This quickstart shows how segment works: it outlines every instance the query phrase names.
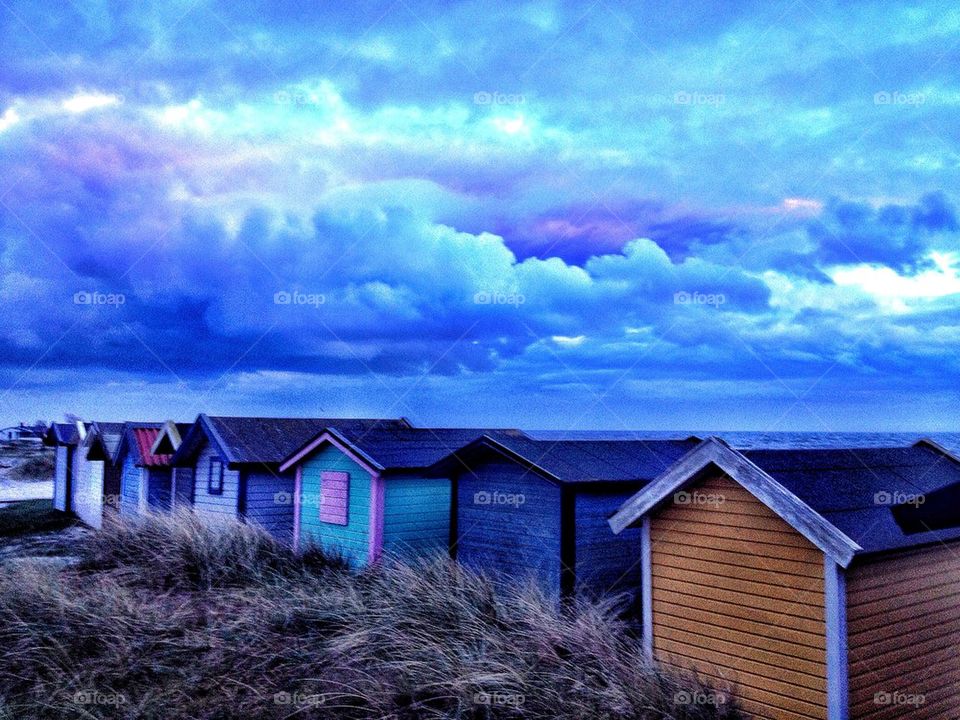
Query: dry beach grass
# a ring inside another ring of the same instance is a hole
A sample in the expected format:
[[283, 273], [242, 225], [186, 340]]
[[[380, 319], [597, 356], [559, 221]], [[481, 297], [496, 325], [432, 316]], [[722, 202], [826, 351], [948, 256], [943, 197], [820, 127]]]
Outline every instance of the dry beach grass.
[[228, 720], [234, 718], [617, 718], [699, 720], [741, 717], [731, 701], [720, 702], [693, 678], [668, 675], [648, 667], [634, 638], [607, 607], [585, 604], [560, 613], [531, 587], [500, 591], [488, 580], [439, 557], [413, 567], [392, 561], [360, 574], [312, 547], [297, 556], [254, 527], [238, 524], [206, 525], [189, 513], [150, 517], [134, 525], [116, 524], [84, 538], [77, 567], [61, 569], [25, 563], [6, 568], [0, 582], [0, 718], [119, 718]]

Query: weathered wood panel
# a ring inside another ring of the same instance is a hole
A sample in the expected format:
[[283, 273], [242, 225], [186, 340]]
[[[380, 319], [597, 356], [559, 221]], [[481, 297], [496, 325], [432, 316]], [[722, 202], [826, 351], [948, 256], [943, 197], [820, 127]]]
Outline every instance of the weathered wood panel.
[[223, 494], [216, 494], [208, 492], [208, 486], [210, 463], [212, 459], [219, 459], [219, 456], [210, 444], [206, 443], [202, 449], [198, 452], [194, 469], [194, 510], [210, 519], [236, 518], [238, 507], [238, 495], [240, 483], [238, 470], [228, 468], [224, 462], [223, 469]]
[[68, 508], [69, 500], [67, 493], [69, 466], [73, 449], [65, 445], [56, 445], [54, 481], [54, 506], [57, 510], [64, 511]]
[[906, 717], [919, 720], [957, 717], [960, 704], [960, 611], [960, 542], [941, 544], [856, 563], [848, 572], [848, 652], [850, 671], [851, 717], [860, 720], [883, 720]]
[[149, 510], [154, 512], [169, 511], [171, 507], [172, 484], [172, 476], [170, 467], [151, 467], [144, 470], [147, 481], [147, 505]]
[[678, 497], [651, 517], [651, 551], [654, 654], [664, 664], [694, 669], [740, 699], [746, 710], [759, 720], [819, 720], [827, 717], [823, 553], [743, 488], [728, 478], [714, 477]]
[[[84, 459], [80, 462], [75, 463], [76, 471], [71, 488], [71, 506], [74, 512], [81, 521], [93, 528], [98, 529], [102, 528], [103, 496], [103, 462]], [[80, 458], [85, 452], [85, 448], [76, 453], [76, 458]]]
[[256, 523], [281, 542], [291, 545], [293, 536], [294, 505], [293, 501], [294, 485], [294, 472], [279, 473], [274, 470], [266, 468], [247, 471], [246, 492], [246, 518], [248, 522]]
[[173, 492], [172, 503], [175, 508], [186, 508], [191, 507], [193, 502], [194, 482], [194, 467], [176, 467], [172, 469], [172, 480]]
[[514, 580], [534, 578], [550, 598], [559, 599], [561, 575], [560, 538], [561, 493], [559, 487], [511, 462], [491, 459], [460, 475], [457, 482], [455, 556], [463, 565]]
[[641, 533], [640, 528], [626, 529], [616, 536], [611, 529], [607, 519], [636, 491], [611, 489], [597, 490], [586, 488], [579, 490], [574, 497], [575, 569], [575, 593], [596, 599], [611, 594], [626, 594], [632, 601], [638, 595], [641, 584], [641, 565], [640, 561]]
[[[369, 550], [370, 476], [366, 471], [336, 447], [326, 445], [304, 462], [301, 469], [302, 479], [300, 510], [301, 548], [307, 542], [312, 541], [331, 551], [340, 553], [355, 566], [363, 566], [368, 562]], [[321, 522], [319, 505], [321, 482], [321, 474], [324, 470], [349, 473], [348, 524], [344, 525]]]
[[127, 453], [124, 458], [121, 469], [121, 500], [120, 515], [127, 518], [135, 517], [140, 514], [140, 503], [142, 474], [142, 469], [136, 466], [134, 457], [131, 453]]
[[383, 539], [385, 552], [410, 559], [428, 555], [445, 553], [448, 549], [450, 529], [451, 482], [444, 478], [425, 478], [412, 475], [392, 475], [384, 479], [384, 520]]

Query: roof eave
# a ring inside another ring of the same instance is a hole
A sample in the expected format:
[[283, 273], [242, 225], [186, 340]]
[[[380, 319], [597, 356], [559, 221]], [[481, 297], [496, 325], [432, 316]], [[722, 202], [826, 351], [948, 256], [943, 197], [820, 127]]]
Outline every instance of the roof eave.
[[484, 434], [467, 444], [443, 457], [427, 469], [429, 473], [434, 474], [444, 473], [456, 463], [459, 470], [473, 471], [463, 459], [481, 449], [491, 450], [535, 472], [551, 482], [561, 485], [565, 482], [560, 478], [528, 458], [512, 450], [489, 435]]
[[328, 427], [316, 435], [299, 449], [292, 453], [280, 463], [279, 472], [284, 472], [302, 462], [324, 444], [330, 444], [346, 454], [371, 474], [379, 474], [387, 470], [384, 466], [354, 444], [350, 442], [334, 428]]
[[806, 503], [787, 489], [741, 453], [731, 448], [721, 440], [712, 437], [705, 440], [681, 458], [669, 469], [627, 501], [608, 521], [615, 535], [636, 524], [643, 517], [658, 507], [710, 465], [715, 465], [745, 488], [813, 544], [845, 569], [856, 554], [862, 550], [860, 546]]

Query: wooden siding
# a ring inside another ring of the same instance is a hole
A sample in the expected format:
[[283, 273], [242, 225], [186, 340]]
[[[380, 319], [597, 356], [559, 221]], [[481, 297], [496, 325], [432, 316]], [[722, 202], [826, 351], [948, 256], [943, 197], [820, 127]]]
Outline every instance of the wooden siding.
[[848, 572], [848, 646], [851, 717], [857, 720], [883, 720], [907, 717], [918, 720], [949, 720], [957, 717], [960, 704], [960, 610], [960, 542], [942, 544], [857, 563]]
[[282, 474], [264, 468], [264, 470], [248, 470], [246, 485], [246, 518], [249, 522], [258, 524], [278, 540], [286, 544], [292, 543], [294, 510], [293, 500], [294, 486], [294, 476], [292, 472]]
[[[72, 487], [71, 507], [79, 519], [87, 525], [98, 530], [102, 527], [103, 467], [103, 461], [90, 461], [85, 459], [76, 464], [77, 470]], [[80, 457], [84, 451], [80, 451], [76, 457]]]
[[209, 443], [205, 443], [202, 449], [198, 452], [194, 472], [194, 510], [210, 519], [237, 518], [238, 496], [240, 481], [238, 470], [228, 468], [224, 462], [223, 469], [223, 494], [209, 494], [208, 489], [209, 467], [211, 458], [219, 459], [219, 455]]
[[164, 468], [152, 467], [145, 470], [145, 475], [147, 479], [147, 506], [150, 511], [169, 511], [171, 507], [171, 470], [168, 466]]
[[350, 481], [349, 473], [337, 471], [321, 471], [319, 509], [321, 522], [342, 525], [348, 525], [348, 508]]
[[[561, 577], [560, 540], [561, 492], [558, 486], [514, 463], [504, 460], [492, 459], [473, 468], [473, 472], [460, 475], [457, 480], [457, 519], [453, 550], [458, 561], [468, 567], [515, 580], [534, 578], [550, 598], [559, 599]], [[524, 499], [521, 505], [495, 501], [496, 497], [505, 500], [510, 495]]]
[[108, 461], [104, 462], [102, 489], [103, 487], [103, 505], [104, 511], [119, 512], [121, 497], [121, 480], [122, 468]]
[[194, 467], [177, 467], [172, 469], [172, 484], [173, 492], [172, 503], [175, 508], [183, 508], [192, 506], [193, 499]]
[[628, 529], [615, 536], [608, 525], [608, 518], [636, 491], [612, 490], [603, 491], [586, 488], [576, 493], [574, 500], [575, 524], [575, 590], [577, 594], [597, 598], [612, 594], [623, 593], [635, 599], [639, 592], [641, 584], [641, 563], [640, 559], [641, 537], [641, 528]]
[[142, 469], [136, 466], [133, 454], [127, 453], [124, 458], [121, 469], [121, 503], [120, 512], [123, 517], [137, 517], [140, 513], [140, 487], [142, 480]]
[[[827, 718], [824, 580], [824, 554], [738, 484], [727, 478], [707, 479], [696, 488], [699, 497], [686, 504], [673, 502], [654, 514], [650, 525], [654, 656], [664, 664], [696, 669], [702, 676], [737, 697], [746, 711], [758, 720], [814, 720]], [[703, 502], [707, 495], [723, 502]]]
[[[301, 465], [302, 481], [300, 511], [301, 546], [310, 541], [317, 543], [323, 548], [340, 553], [356, 568], [365, 565], [368, 559], [369, 543], [370, 475], [355, 462], [336, 447], [328, 445], [320, 449]], [[321, 480], [319, 475], [324, 471], [347, 472], [350, 476], [350, 491], [347, 526], [324, 523], [320, 521], [319, 504]]]
[[449, 480], [440, 478], [424, 478], [411, 475], [388, 476], [384, 480], [384, 527], [383, 534], [384, 550], [388, 553], [412, 559], [421, 556], [444, 553], [448, 550], [450, 530], [450, 506], [451, 492]]
[[57, 510], [64, 511], [67, 509], [67, 475], [69, 468], [71, 450], [68, 446], [62, 445], [56, 445], [54, 481], [54, 506]]

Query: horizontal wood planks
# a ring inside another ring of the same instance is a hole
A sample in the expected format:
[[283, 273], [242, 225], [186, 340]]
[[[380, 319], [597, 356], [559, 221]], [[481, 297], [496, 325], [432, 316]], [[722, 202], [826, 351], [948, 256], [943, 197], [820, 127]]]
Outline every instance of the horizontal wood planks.
[[607, 519], [633, 494], [634, 490], [612, 489], [593, 489], [586, 487], [577, 489], [574, 499], [575, 564], [576, 568], [575, 590], [578, 595], [599, 598], [612, 593], [625, 593], [632, 597], [639, 593], [641, 582], [641, 528], [629, 528], [616, 535], [611, 532]]
[[956, 609], [960, 603], [960, 542], [940, 544], [857, 563], [848, 572], [848, 650], [849, 654], [851, 717], [860, 720], [883, 720], [906, 717], [919, 720], [946, 720], [958, 717], [960, 702], [960, 616]]
[[759, 720], [815, 720], [827, 717], [823, 553], [742, 487], [726, 477], [710, 477], [655, 513], [651, 519], [651, 558], [654, 654], [664, 664], [694, 669], [721, 689], [732, 691], [746, 711]]
[[533, 576], [549, 597], [559, 600], [561, 568], [560, 546], [561, 496], [560, 488], [537, 474], [507, 460], [491, 460], [457, 477], [457, 521], [454, 551], [458, 560], [466, 566], [519, 582]]

